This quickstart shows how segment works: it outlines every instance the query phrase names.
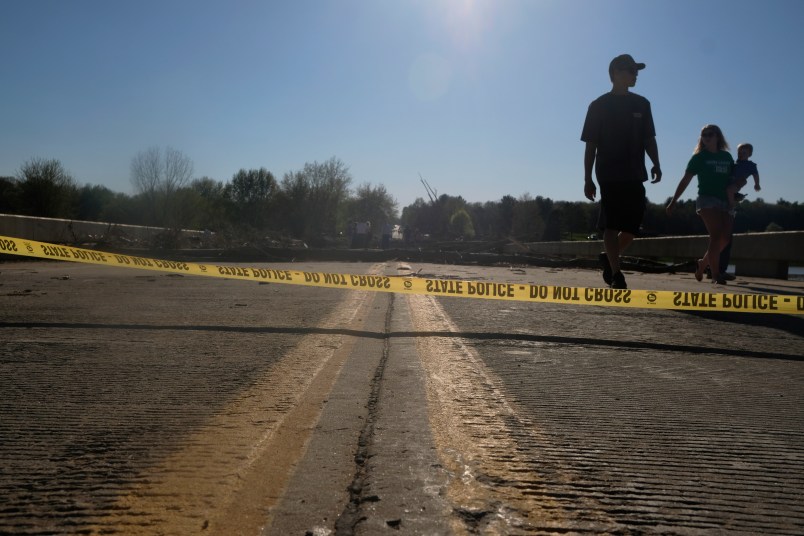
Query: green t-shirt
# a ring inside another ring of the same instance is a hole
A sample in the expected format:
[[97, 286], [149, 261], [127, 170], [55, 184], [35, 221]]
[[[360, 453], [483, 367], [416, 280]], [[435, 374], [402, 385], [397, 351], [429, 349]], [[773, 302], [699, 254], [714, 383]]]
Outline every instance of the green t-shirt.
[[721, 151], [714, 154], [705, 150], [693, 155], [687, 166], [687, 171], [697, 175], [698, 179], [698, 196], [712, 196], [723, 200], [727, 200], [726, 189], [730, 179], [734, 162], [730, 153], [726, 151]]

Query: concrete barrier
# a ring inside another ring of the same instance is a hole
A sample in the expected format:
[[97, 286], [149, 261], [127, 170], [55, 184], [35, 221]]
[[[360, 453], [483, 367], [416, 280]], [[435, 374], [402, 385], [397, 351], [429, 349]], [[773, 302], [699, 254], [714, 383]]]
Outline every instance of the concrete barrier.
[[[790, 265], [804, 266], [804, 230], [783, 232], [743, 233], [734, 235], [731, 258], [731, 263], [735, 265], [737, 275], [786, 279]], [[688, 236], [652, 238], [637, 238], [625, 252], [630, 256], [678, 262], [700, 258], [706, 250], [708, 242], [708, 236]], [[533, 253], [558, 257], [583, 258], [595, 258], [603, 249], [602, 241], [548, 242], [528, 243], [524, 245]], [[512, 253], [522, 250], [513, 245], [506, 247], [506, 251]]]
[[[59, 243], [76, 243], [99, 240], [104, 238], [115, 237], [133, 241], [148, 241], [165, 232], [166, 228], [73, 220], [50, 218], [44, 218], [16, 215], [0, 214], [0, 235], [46, 242]], [[182, 230], [182, 236], [201, 238], [204, 231]]]
[[[0, 235], [57, 243], [76, 243], [99, 240], [105, 237], [115, 236], [134, 241], [148, 241], [165, 232], [164, 228], [13, 215], [0, 214]], [[734, 235], [731, 262], [735, 265], [737, 275], [786, 279], [790, 265], [804, 266], [804, 231], [746, 233]], [[649, 238], [637, 238], [625, 252], [630, 256], [678, 262], [700, 258], [707, 248], [708, 236], [692, 236]], [[596, 258], [603, 249], [602, 241], [542, 242], [524, 244], [532, 254], [569, 258]], [[182, 230], [182, 236], [202, 240], [206, 234], [202, 231]], [[506, 253], [522, 253], [521, 245], [509, 245], [504, 248]]]

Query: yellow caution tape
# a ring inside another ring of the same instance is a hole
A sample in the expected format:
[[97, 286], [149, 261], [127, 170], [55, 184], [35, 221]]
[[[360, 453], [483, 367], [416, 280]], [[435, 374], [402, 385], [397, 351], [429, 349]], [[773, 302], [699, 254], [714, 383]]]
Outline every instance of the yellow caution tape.
[[531, 284], [421, 278], [401, 276], [361, 275], [223, 265], [190, 263], [116, 254], [15, 238], [0, 236], [0, 253], [56, 260], [232, 279], [320, 287], [456, 297], [547, 303], [659, 309], [795, 314], [804, 314], [804, 296], [790, 295], [717, 293], [571, 287]]

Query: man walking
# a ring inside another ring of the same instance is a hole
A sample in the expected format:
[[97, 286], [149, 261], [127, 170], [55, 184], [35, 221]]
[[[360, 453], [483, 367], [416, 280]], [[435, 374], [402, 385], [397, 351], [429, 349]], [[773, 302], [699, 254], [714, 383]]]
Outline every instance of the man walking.
[[614, 58], [609, 64], [609, 74], [612, 84], [612, 90], [593, 101], [589, 106], [582, 133], [581, 140], [586, 143], [584, 161], [584, 194], [590, 200], [594, 201], [597, 191], [592, 175], [593, 167], [600, 189], [600, 212], [598, 227], [602, 229], [605, 253], [600, 254], [604, 280], [611, 288], [624, 289], [628, 287], [620, 268], [620, 255], [638, 233], [646, 206], [644, 182], [649, 178], [644, 164], [646, 152], [653, 164], [651, 171], [652, 183], [660, 182], [662, 176], [650, 104], [647, 99], [628, 90], [636, 84], [638, 72], [646, 67], [644, 63], [638, 63], [627, 53]]

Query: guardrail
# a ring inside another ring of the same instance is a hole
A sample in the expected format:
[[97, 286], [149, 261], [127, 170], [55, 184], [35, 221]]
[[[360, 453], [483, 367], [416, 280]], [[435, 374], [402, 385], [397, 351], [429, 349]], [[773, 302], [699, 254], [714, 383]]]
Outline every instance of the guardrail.
[[[734, 235], [730, 262], [735, 265], [736, 275], [787, 279], [789, 266], [804, 266], [804, 231], [789, 231], [783, 232], [743, 233]], [[700, 258], [707, 248], [708, 236], [689, 236], [652, 238], [636, 238], [625, 252], [625, 255], [676, 262], [681, 262]], [[592, 241], [558, 242], [541, 242], [524, 244], [533, 253], [561, 257], [578, 257], [595, 258], [603, 249], [602, 240]], [[522, 250], [512, 246], [506, 246], [506, 252], [516, 252]]]

